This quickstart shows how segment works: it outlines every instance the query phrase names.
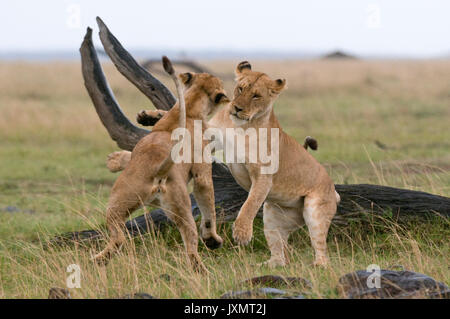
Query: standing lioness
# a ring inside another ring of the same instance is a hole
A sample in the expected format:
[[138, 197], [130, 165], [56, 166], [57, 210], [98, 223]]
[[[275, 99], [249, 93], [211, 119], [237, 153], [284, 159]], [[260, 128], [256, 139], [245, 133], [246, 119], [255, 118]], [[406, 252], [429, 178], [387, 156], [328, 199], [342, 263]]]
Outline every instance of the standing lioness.
[[[289, 235], [306, 222], [315, 252], [315, 259], [314, 264], [321, 265], [328, 263], [326, 239], [331, 220], [335, 214], [339, 196], [335, 191], [334, 184], [324, 168], [295, 139], [285, 133], [281, 128], [273, 110], [273, 103], [286, 85], [285, 79], [272, 80], [264, 73], [252, 71], [249, 63], [245, 61], [239, 64], [236, 69], [237, 83], [232, 102], [212, 118], [209, 125], [224, 129], [231, 127], [255, 128], [258, 133], [258, 141], [261, 137], [258, 128], [278, 129], [279, 135], [279, 168], [274, 174], [264, 174], [261, 169], [266, 164], [245, 162], [228, 164], [232, 174], [238, 183], [249, 192], [248, 197], [241, 209], [233, 227], [233, 238], [240, 244], [247, 244], [252, 238], [253, 221], [260, 207], [264, 203], [263, 213], [264, 217], [264, 231], [271, 253], [271, 259], [267, 262], [270, 266], [285, 265], [288, 261], [286, 247]], [[274, 151], [272, 147], [268, 137], [267, 148]]]
[[[204, 73], [199, 74], [189, 73], [180, 74], [181, 84], [175, 74], [169, 60], [164, 58], [164, 66], [167, 72], [172, 75], [176, 83], [180, 101], [168, 112], [161, 119], [154, 127], [151, 133], [140, 140], [131, 154], [127, 153], [128, 164], [124, 170], [117, 179], [112, 189], [107, 209], [107, 224], [110, 237], [106, 248], [93, 258], [98, 261], [106, 261], [117, 248], [125, 242], [124, 226], [126, 218], [134, 211], [143, 205], [148, 204], [162, 207], [167, 215], [177, 226], [181, 234], [191, 264], [199, 270], [205, 270], [197, 251], [198, 241], [197, 229], [191, 210], [191, 204], [187, 184], [192, 178], [194, 182], [194, 196], [202, 213], [201, 236], [207, 246], [211, 248], [217, 248], [221, 246], [222, 238], [216, 234], [216, 219], [212, 178], [211, 164], [205, 163], [194, 163], [192, 157], [188, 162], [174, 163], [172, 159], [172, 132], [179, 128], [184, 128], [192, 135], [194, 128], [194, 121], [201, 121], [203, 130], [207, 128], [206, 120], [207, 116], [213, 113], [221, 104], [229, 102], [220, 80], [214, 76]], [[207, 144], [205, 140], [201, 149]], [[180, 89], [182, 84], [185, 90]]]
[[[335, 191], [334, 184], [324, 168], [297, 141], [282, 130], [273, 110], [273, 103], [286, 85], [286, 80], [272, 80], [264, 73], [252, 71], [249, 63], [245, 61], [238, 65], [236, 70], [237, 82], [233, 100], [227, 107], [220, 110], [208, 123], [211, 126], [220, 128], [226, 137], [226, 128], [255, 128], [259, 138], [259, 128], [266, 128], [270, 133], [270, 129], [278, 129], [279, 150], [279, 163], [278, 170], [272, 174], [263, 174], [261, 168], [268, 164], [251, 163], [246, 152], [245, 163], [226, 163], [235, 179], [249, 194], [239, 213], [233, 228], [233, 238], [240, 244], [248, 244], [252, 237], [253, 221], [260, 207], [264, 202], [264, 231], [271, 253], [271, 259], [266, 263], [270, 266], [285, 265], [289, 262], [286, 248], [289, 235], [305, 223], [308, 228], [315, 253], [314, 265], [328, 264], [326, 239], [331, 220], [335, 214], [339, 196]], [[117, 152], [109, 161], [122, 169], [126, 166], [127, 151]], [[138, 120], [142, 125], [147, 121], [153, 122], [159, 119], [153, 113], [145, 111], [139, 114]], [[246, 139], [246, 151], [248, 151], [250, 139]], [[273, 151], [268, 138], [267, 149]]]

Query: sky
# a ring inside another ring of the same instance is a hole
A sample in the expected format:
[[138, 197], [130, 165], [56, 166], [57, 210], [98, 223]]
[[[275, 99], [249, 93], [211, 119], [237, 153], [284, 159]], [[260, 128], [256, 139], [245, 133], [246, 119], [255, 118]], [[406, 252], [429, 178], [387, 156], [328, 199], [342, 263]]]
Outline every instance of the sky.
[[[210, 50], [295, 52], [328, 52], [338, 48], [357, 55], [380, 56], [436, 57], [450, 55], [450, 1], [446, 0], [316, 0], [312, 1], [264, 0], [253, 1], [237, 0], [157, 0], [138, 1], [134, 0], [44, 0], [36, 1], [15, 0], [2, 2], [0, 6], [0, 53], [24, 51], [36, 52], [43, 51], [78, 51], [87, 26], [92, 26], [97, 33], [95, 17], [100, 16], [125, 47], [131, 49]], [[98, 36], [95, 41], [99, 45]]]

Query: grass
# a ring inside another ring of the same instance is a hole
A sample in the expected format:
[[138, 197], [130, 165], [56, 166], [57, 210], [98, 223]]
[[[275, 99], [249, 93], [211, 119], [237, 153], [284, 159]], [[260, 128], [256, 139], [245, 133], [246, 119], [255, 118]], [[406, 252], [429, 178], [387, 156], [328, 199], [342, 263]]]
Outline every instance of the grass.
[[[354, 270], [364, 269], [373, 262], [384, 268], [401, 265], [408, 269], [424, 273], [448, 284], [450, 279], [448, 238], [450, 234], [448, 220], [440, 218], [398, 224], [388, 217], [361, 222], [353, 222], [345, 226], [333, 225], [328, 240], [332, 266], [328, 270], [311, 267], [313, 257], [306, 229], [302, 229], [291, 237], [291, 263], [287, 268], [271, 270], [254, 266], [270, 257], [260, 221], [256, 221], [254, 239], [249, 247], [239, 248], [232, 245], [230, 224], [220, 225], [219, 233], [225, 238], [225, 247], [211, 252], [200, 244], [200, 253], [211, 273], [206, 276], [194, 274], [187, 265], [181, 240], [177, 230], [169, 227], [159, 234], [151, 234], [129, 241], [121, 252], [106, 268], [97, 266], [88, 261], [91, 253], [98, 250], [97, 246], [57, 247], [44, 248], [44, 242], [58, 233], [101, 226], [104, 222], [104, 211], [110, 189], [117, 175], [108, 172], [105, 166], [106, 155], [118, 149], [102, 127], [83, 85], [79, 63], [20, 63], [0, 63], [0, 298], [45, 298], [50, 287], [66, 287], [67, 265], [75, 263], [81, 266], [81, 289], [71, 289], [72, 296], [79, 298], [116, 297], [142, 290], [160, 298], [214, 298], [237, 286], [240, 281], [261, 274], [277, 274], [303, 277], [311, 281], [313, 286], [306, 297], [319, 298], [338, 298], [335, 288], [340, 276]], [[450, 61], [318, 61], [253, 61], [253, 68], [288, 80], [288, 90], [281, 95], [274, 108], [284, 129], [300, 141], [309, 134], [319, 140], [319, 150], [313, 154], [326, 168], [336, 183], [372, 183], [425, 191], [450, 197], [450, 132], [449, 127]], [[126, 114], [133, 119], [138, 110], [152, 107], [149, 101], [107, 63], [105, 71], [115, 94]], [[239, 61], [207, 62], [209, 68], [220, 73], [230, 73]], [[225, 84], [230, 94], [233, 82], [227, 80]], [[19, 211], [7, 212], [6, 206], [14, 206]], [[162, 277], [169, 273], [170, 282]]]

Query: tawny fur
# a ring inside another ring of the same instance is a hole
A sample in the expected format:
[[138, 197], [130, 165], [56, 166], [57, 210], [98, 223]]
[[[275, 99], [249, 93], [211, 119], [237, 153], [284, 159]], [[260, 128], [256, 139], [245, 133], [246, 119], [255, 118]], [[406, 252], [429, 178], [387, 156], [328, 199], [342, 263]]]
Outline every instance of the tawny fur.
[[[180, 126], [179, 114], [180, 110], [177, 103], [170, 111], [166, 112], [154, 127], [152, 133], [141, 139], [132, 152], [115, 152], [108, 157], [108, 168], [118, 171], [120, 167], [124, 169], [117, 179], [112, 189], [107, 209], [107, 225], [110, 237], [106, 248], [93, 258], [98, 261], [107, 261], [110, 257], [125, 241], [124, 226], [126, 218], [135, 210], [144, 205], [151, 205], [163, 208], [166, 214], [177, 226], [181, 234], [190, 262], [196, 269], [206, 270], [197, 252], [198, 242], [198, 236], [195, 222], [191, 210], [191, 206], [187, 184], [192, 177], [194, 181], [194, 195], [202, 214], [201, 228], [201, 238], [212, 248], [218, 248], [222, 243], [222, 238], [216, 234], [216, 222], [213, 186], [211, 172], [211, 164], [203, 163], [174, 163], [164, 166], [171, 152], [171, 132]], [[222, 104], [229, 102], [220, 80], [208, 74], [200, 74], [187, 73], [179, 75], [185, 87], [184, 93], [186, 108], [186, 129], [193, 135], [194, 120], [203, 120], [203, 130], [207, 128], [206, 118]], [[207, 144], [205, 140], [203, 147]]]
[[[273, 103], [286, 85], [286, 81], [281, 79], [273, 81], [264, 73], [252, 71], [249, 62], [241, 62], [236, 69], [237, 82], [234, 99], [227, 107], [220, 110], [209, 122], [210, 126], [219, 127], [223, 132], [227, 128], [240, 127], [244, 129], [251, 127], [256, 128], [279, 128], [279, 168], [277, 172], [271, 175], [261, 174], [261, 163], [247, 163], [227, 164], [231, 172], [238, 183], [249, 192], [248, 197], [241, 209], [233, 227], [233, 238], [240, 244], [246, 245], [252, 238], [253, 221], [260, 207], [264, 204], [264, 231], [271, 253], [271, 257], [266, 263], [270, 266], [282, 266], [288, 263], [287, 243], [290, 234], [306, 223], [310, 234], [311, 242], [315, 252], [314, 265], [326, 265], [328, 262], [326, 241], [329, 227], [340, 199], [333, 182], [322, 165], [306, 151], [308, 146], [314, 149], [311, 145], [311, 140], [307, 138], [303, 146], [282, 130], [273, 111]], [[123, 151], [120, 156], [125, 157], [127, 152]]]
[[[249, 62], [241, 62], [236, 69], [236, 84], [234, 98], [227, 108], [222, 109], [210, 122], [211, 126], [219, 127], [223, 129], [229, 127], [255, 128], [259, 135], [259, 128], [279, 128], [279, 170], [273, 174], [261, 174], [261, 168], [264, 164], [254, 163], [233, 164], [229, 165], [231, 172], [238, 183], [249, 192], [248, 198], [243, 205], [234, 224], [233, 237], [239, 244], [247, 244], [252, 238], [253, 221], [260, 207], [264, 202], [264, 231], [271, 253], [271, 257], [267, 263], [271, 266], [284, 265], [288, 263], [286, 248], [289, 234], [306, 222], [315, 254], [314, 264], [323, 265], [328, 263], [326, 240], [329, 227], [336, 210], [338, 196], [335, 191], [334, 184], [324, 168], [293, 138], [283, 131], [273, 111], [273, 104], [281, 92], [286, 86], [286, 81], [282, 79], [272, 80], [264, 73], [252, 71]], [[270, 142], [267, 149], [271, 150]]]

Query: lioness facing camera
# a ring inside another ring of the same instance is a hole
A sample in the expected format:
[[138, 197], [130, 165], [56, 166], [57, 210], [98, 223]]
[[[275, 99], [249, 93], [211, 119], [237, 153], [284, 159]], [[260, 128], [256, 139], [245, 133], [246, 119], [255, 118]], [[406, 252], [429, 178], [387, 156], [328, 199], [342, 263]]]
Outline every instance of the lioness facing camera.
[[[339, 197], [335, 190], [334, 184], [323, 166], [318, 163], [297, 141], [282, 130], [273, 110], [273, 103], [286, 86], [286, 81], [282, 79], [272, 80], [265, 73], [252, 71], [251, 64], [245, 61], [238, 64], [236, 71], [236, 85], [232, 102], [212, 118], [209, 124], [223, 129], [230, 127], [255, 128], [258, 133], [260, 128], [278, 129], [279, 135], [279, 170], [272, 174], [263, 174], [261, 169], [265, 164], [257, 163], [232, 163], [228, 165], [232, 174], [238, 183], [249, 192], [248, 198], [243, 205], [234, 224], [233, 231], [233, 237], [237, 243], [245, 245], [252, 239], [253, 221], [260, 207], [264, 203], [263, 211], [264, 229], [265, 236], [271, 251], [271, 257], [266, 263], [270, 266], [285, 265], [289, 262], [286, 247], [289, 235], [305, 223], [308, 228], [312, 244], [315, 251], [315, 265], [324, 265], [328, 263], [326, 239], [331, 220], [335, 214]], [[270, 150], [272, 145], [268, 142], [266, 147]]]

